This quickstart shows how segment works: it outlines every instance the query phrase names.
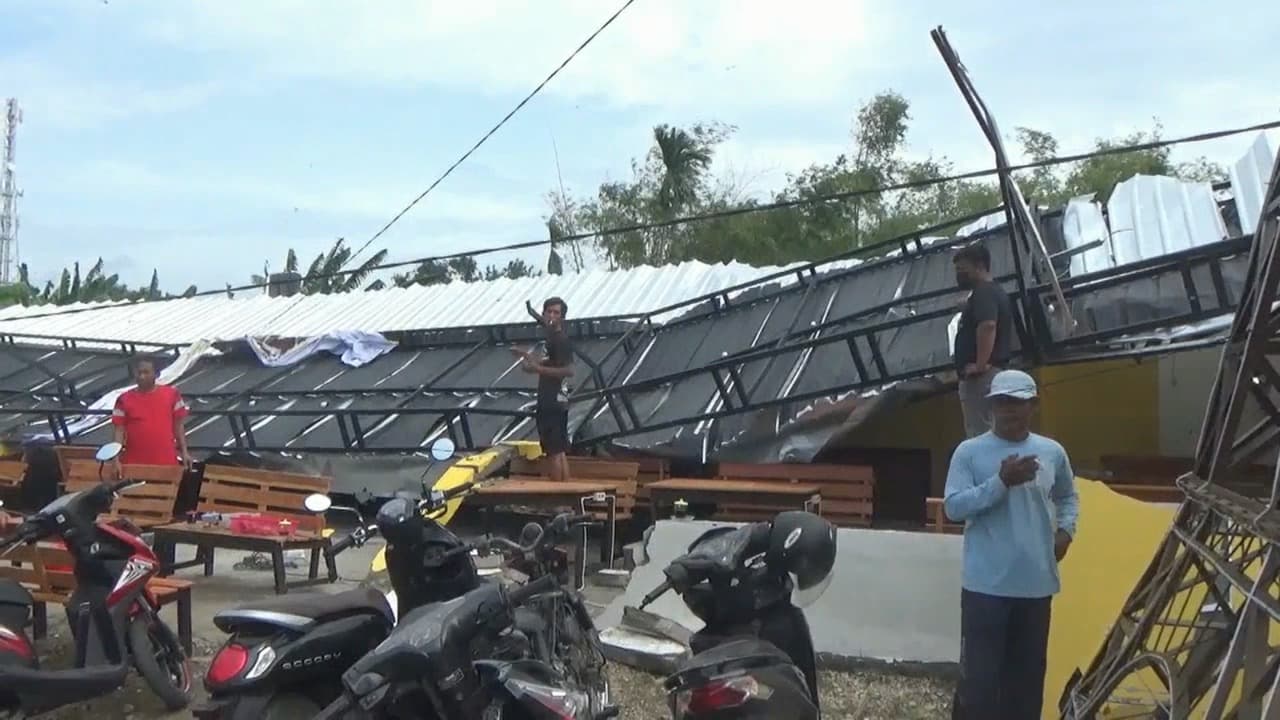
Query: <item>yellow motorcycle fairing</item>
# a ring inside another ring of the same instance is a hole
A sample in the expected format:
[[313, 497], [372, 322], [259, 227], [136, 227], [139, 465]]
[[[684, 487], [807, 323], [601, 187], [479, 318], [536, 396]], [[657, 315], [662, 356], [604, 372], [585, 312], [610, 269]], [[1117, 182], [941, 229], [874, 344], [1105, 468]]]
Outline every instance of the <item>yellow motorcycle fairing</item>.
[[[462, 458], [446, 470], [436, 482], [432, 489], [437, 491], [446, 492], [465, 485], [492, 463], [499, 460], [502, 454], [492, 449]], [[462, 494], [447, 501], [444, 507], [431, 512], [425, 512], [424, 516], [433, 520], [445, 527], [456, 514], [465, 499], [466, 494]], [[382, 579], [373, 577], [386, 571], [385, 544], [375, 555], [371, 562], [369, 581], [376, 582]]]

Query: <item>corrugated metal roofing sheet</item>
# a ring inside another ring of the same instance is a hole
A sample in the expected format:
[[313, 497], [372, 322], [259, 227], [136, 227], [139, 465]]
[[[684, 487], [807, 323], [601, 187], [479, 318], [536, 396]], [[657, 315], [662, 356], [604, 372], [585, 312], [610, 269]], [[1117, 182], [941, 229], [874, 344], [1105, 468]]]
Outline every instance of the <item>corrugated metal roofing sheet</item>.
[[[148, 303], [113, 303], [23, 307], [15, 306], [0, 310], [0, 331], [58, 337], [103, 338], [134, 342], [185, 344], [199, 340], [232, 340], [252, 336], [306, 337], [343, 329], [387, 332], [528, 322], [524, 301], [538, 302], [553, 295], [566, 299], [572, 319], [640, 314], [774, 274], [789, 267], [755, 267], [738, 263], [710, 265], [694, 261], [667, 267], [643, 267], [622, 271], [591, 271], [577, 274], [388, 289], [381, 291], [271, 298], [263, 294], [238, 293], [236, 297], [213, 296]], [[66, 309], [88, 308], [100, 304], [101, 310], [23, 319]]]
[[[1100, 271], [1219, 241], [1228, 235], [1227, 226], [1211, 185], [1203, 182], [1188, 182], [1165, 176], [1136, 175], [1118, 184], [1107, 202], [1106, 211], [1090, 196], [1074, 197], [1066, 207], [1063, 224], [1066, 247], [1075, 249], [1100, 240], [1102, 245], [1072, 255], [1069, 272], [1074, 276]], [[1264, 133], [1260, 135], [1230, 171], [1230, 191], [1244, 235], [1253, 233], [1275, 156]]]

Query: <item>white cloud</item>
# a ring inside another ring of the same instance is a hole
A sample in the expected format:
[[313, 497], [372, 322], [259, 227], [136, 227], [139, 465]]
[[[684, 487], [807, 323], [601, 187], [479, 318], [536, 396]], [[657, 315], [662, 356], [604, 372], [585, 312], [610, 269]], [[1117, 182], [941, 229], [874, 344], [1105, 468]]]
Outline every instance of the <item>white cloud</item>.
[[[271, 3], [227, 0], [212, 3], [154, 5], [137, 15], [146, 37], [187, 50], [213, 50], [252, 58], [253, 67], [264, 76], [319, 78], [399, 86], [433, 85], [505, 96], [525, 93], [550, 72], [619, 5], [595, 0], [526, 1], [386, 0], [361, 4], [328, 0], [283, 0]], [[866, 0], [744, 0], [717, 3], [681, 0], [640, 0], [617, 19], [551, 83], [545, 91], [579, 100], [595, 98], [617, 105], [755, 106], [775, 102], [820, 102], [863, 70], [880, 62], [889, 21], [869, 11]]]
[[6, 79], [5, 94], [18, 98], [27, 122], [64, 130], [83, 130], [114, 121], [145, 115], [171, 113], [200, 106], [223, 91], [221, 83], [214, 81], [187, 82], [164, 87], [145, 87], [117, 78], [105, 81], [86, 78], [42, 60], [29, 57], [0, 57], [0, 78]]

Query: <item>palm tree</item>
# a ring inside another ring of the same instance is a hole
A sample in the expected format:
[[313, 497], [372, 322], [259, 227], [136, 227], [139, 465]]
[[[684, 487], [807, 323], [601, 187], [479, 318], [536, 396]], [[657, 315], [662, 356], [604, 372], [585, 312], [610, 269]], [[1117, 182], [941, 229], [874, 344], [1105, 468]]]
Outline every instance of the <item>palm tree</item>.
[[712, 149], [684, 129], [661, 124], [654, 128], [655, 147], [663, 170], [661, 181], [656, 198], [658, 205], [667, 215], [673, 215], [696, 201], [703, 176], [712, 163]]
[[80, 302], [84, 303], [110, 301], [149, 299], [159, 299], [165, 296], [159, 285], [158, 272], [154, 270], [148, 287], [132, 289], [120, 282], [118, 274], [107, 275], [104, 270], [104, 262], [100, 257], [90, 268], [87, 274], [82, 275], [80, 263], [74, 262], [72, 268], [64, 268], [57, 283], [49, 281], [41, 291], [31, 284], [29, 267], [23, 262], [18, 269], [18, 281], [10, 286], [0, 299], [0, 303], [43, 304], [65, 305]]
[[[312, 262], [302, 278], [302, 293], [307, 294], [321, 294], [342, 293], [357, 290], [368, 277], [387, 258], [387, 250], [383, 249], [373, 254], [356, 269], [337, 274], [351, 257], [353, 250], [345, 245], [345, 238], [338, 238], [328, 251], [320, 253]], [[283, 271], [287, 273], [299, 273], [299, 264], [297, 254], [293, 249], [288, 249]], [[267, 284], [270, 274], [264, 262], [263, 275], [252, 275], [253, 284]], [[380, 289], [386, 285], [378, 279], [363, 289], [370, 290]]]

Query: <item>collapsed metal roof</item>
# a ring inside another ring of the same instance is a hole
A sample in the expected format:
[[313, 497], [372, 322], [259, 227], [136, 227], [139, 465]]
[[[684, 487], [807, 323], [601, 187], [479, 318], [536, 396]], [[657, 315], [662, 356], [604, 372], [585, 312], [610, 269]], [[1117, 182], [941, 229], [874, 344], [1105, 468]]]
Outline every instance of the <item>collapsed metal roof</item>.
[[[323, 353], [283, 368], [265, 366], [240, 343], [227, 344], [225, 355], [197, 360], [175, 380], [194, 408], [189, 430], [192, 448], [216, 451], [343, 454], [416, 452], [444, 433], [467, 449], [531, 435], [532, 379], [517, 370], [509, 345], [537, 339], [535, 327], [522, 316], [524, 300], [559, 293], [575, 308], [591, 307], [593, 292], [623, 308], [623, 297], [643, 298], [650, 304], [640, 317], [572, 321], [580, 363], [570, 409], [571, 432], [579, 445], [612, 445], [687, 456], [731, 456], [756, 460], [811, 457], [823, 440], [817, 434], [800, 451], [785, 437], [817, 403], [917, 386], [951, 370], [949, 330], [962, 298], [953, 281], [950, 254], [960, 243], [984, 242], [992, 253], [993, 273], [1015, 301], [1018, 353], [1027, 365], [1163, 351], [1188, 346], [1185, 338], [1216, 334], [1239, 302], [1251, 240], [1248, 221], [1268, 147], [1256, 145], [1221, 190], [1165, 178], [1132, 178], [1102, 208], [1083, 198], [1056, 212], [1033, 212], [1013, 182], [998, 131], [944, 37], [934, 37], [997, 155], [1006, 209], [971, 221], [956, 238], [931, 238], [928, 230], [825, 264], [806, 264], [738, 286], [731, 281], [708, 294], [659, 308], [655, 292], [630, 291], [682, 270], [643, 270], [633, 276], [611, 274], [594, 289], [568, 275], [562, 288], [527, 286], [517, 293], [481, 285], [429, 288], [431, 310], [416, 309], [391, 317], [406, 302], [373, 299], [373, 293], [282, 300], [286, 309], [314, 305], [308, 320], [235, 321], [213, 329], [201, 325], [199, 307], [249, 308], [234, 301], [157, 303], [154, 308], [185, 308], [188, 335], [142, 328], [146, 305], [110, 309], [52, 318], [2, 321], [0, 376], [0, 427], [15, 432], [43, 429], [67, 439], [72, 420], [99, 417], [73, 438], [89, 444], [107, 439], [106, 410], [85, 408], [124, 381], [128, 347], [113, 351], [62, 336], [61, 347], [38, 347], [72, 327], [129, 340], [182, 344], [193, 338], [229, 338], [258, 333], [293, 336], [343, 329], [395, 331], [400, 346], [367, 364], [352, 368]], [[501, 314], [475, 316], [510, 319], [512, 323], [440, 330], [468, 314], [464, 294], [483, 309], [486, 295]], [[94, 324], [92, 318], [118, 317], [123, 325]], [[373, 319], [364, 327], [352, 326], [357, 316]], [[14, 327], [46, 337], [20, 337]], [[177, 347], [167, 353], [185, 363]]]

